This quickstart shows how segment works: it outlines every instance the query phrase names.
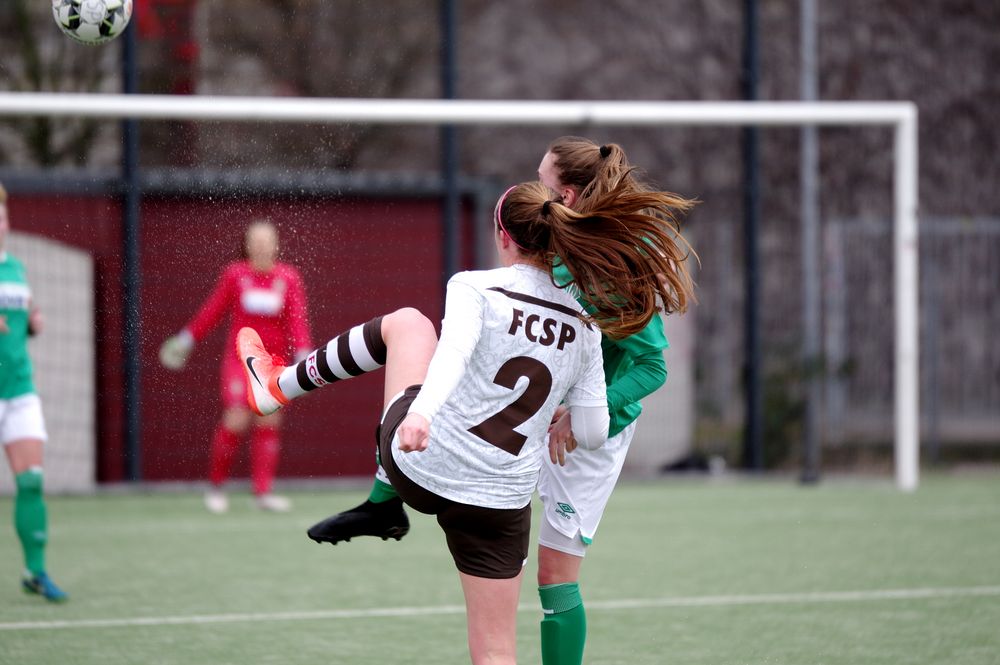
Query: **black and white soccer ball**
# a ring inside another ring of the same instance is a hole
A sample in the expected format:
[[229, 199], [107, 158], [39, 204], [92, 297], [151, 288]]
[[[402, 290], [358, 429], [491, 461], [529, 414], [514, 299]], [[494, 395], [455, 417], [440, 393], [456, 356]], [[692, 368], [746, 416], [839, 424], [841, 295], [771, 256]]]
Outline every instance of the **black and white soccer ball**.
[[81, 43], [94, 45], [108, 42], [122, 33], [127, 26], [132, 14], [133, 0], [52, 0], [52, 8], [54, 19], [61, 30], [70, 37]]

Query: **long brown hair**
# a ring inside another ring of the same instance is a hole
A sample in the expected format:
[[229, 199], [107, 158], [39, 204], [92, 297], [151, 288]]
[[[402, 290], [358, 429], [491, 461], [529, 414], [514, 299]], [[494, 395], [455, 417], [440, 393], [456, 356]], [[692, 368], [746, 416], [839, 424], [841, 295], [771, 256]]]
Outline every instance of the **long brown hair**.
[[542, 262], [550, 271], [556, 258], [566, 265], [580, 294], [592, 307], [591, 318], [609, 338], [620, 339], [641, 331], [661, 308], [667, 312], [684, 311], [693, 296], [693, 286], [685, 262], [693, 252], [678, 230], [674, 213], [687, 211], [692, 202], [664, 192], [638, 191], [623, 183], [595, 199], [588, 212], [579, 213], [552, 199], [552, 192], [538, 181], [517, 185], [503, 199], [497, 212], [502, 227], [524, 254]]

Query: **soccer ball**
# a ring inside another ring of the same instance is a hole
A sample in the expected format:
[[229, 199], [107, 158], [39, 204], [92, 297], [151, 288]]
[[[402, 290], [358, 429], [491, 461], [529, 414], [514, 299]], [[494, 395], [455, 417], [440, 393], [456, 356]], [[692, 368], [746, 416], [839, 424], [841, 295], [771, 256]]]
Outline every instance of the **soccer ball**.
[[54, 19], [61, 30], [67, 35], [80, 43], [89, 44], [100, 44], [112, 40], [124, 31], [131, 17], [133, 4], [133, 0], [52, 0], [52, 10]]

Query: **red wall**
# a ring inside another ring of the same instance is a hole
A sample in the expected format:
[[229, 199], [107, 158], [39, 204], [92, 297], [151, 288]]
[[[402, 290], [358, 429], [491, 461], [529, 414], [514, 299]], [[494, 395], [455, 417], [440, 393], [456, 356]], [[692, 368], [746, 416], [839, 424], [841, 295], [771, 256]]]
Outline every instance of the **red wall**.
[[[283, 259], [299, 268], [305, 281], [314, 342], [318, 345], [353, 325], [402, 306], [416, 306], [437, 323], [442, 315], [441, 229], [439, 201], [419, 199], [271, 198], [190, 198], [146, 196], [142, 206], [142, 475], [146, 480], [201, 479], [207, 475], [209, 444], [220, 413], [218, 367], [224, 344], [225, 323], [198, 346], [184, 372], [164, 371], [156, 357], [162, 339], [182, 328], [207, 296], [224, 265], [237, 258], [246, 221], [264, 216], [279, 224]], [[99, 481], [123, 479], [123, 418], [121, 244], [120, 207], [114, 200], [83, 196], [12, 195], [9, 208], [15, 229], [41, 234], [87, 250], [94, 255], [96, 299]], [[374, 467], [374, 432], [381, 406], [381, 372], [324, 388], [287, 408], [279, 477], [310, 477], [370, 474]], [[247, 474], [246, 445], [233, 475]]]

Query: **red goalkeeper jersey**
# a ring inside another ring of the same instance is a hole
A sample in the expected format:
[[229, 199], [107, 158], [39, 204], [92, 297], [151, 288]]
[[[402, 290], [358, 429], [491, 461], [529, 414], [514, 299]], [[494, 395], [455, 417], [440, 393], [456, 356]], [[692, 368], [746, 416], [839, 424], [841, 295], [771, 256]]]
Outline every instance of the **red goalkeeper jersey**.
[[297, 270], [288, 264], [276, 263], [271, 271], [266, 273], [255, 271], [248, 261], [239, 261], [227, 266], [211, 295], [186, 327], [196, 342], [200, 341], [229, 313], [231, 320], [226, 344], [227, 354], [234, 349], [237, 331], [245, 325], [254, 328], [260, 335], [265, 346], [284, 356], [286, 362], [291, 360], [297, 351], [308, 350], [312, 347], [306, 311], [306, 298], [301, 278]]

